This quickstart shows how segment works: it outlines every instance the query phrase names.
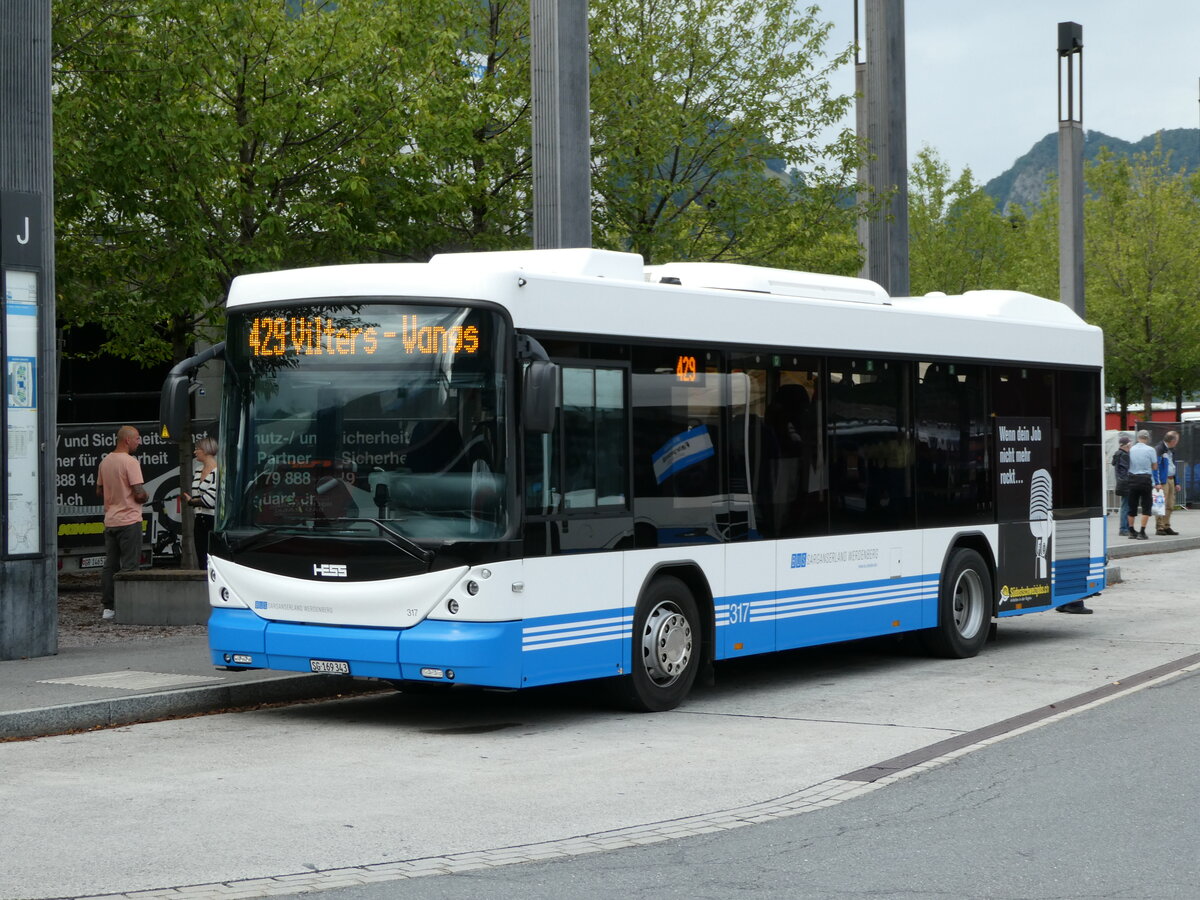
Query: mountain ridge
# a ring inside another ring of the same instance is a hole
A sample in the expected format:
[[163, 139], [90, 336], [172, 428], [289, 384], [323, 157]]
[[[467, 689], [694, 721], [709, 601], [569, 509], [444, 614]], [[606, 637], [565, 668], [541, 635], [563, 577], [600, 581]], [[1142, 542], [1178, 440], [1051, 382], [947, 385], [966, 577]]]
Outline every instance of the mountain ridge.
[[[986, 183], [983, 187], [1003, 211], [1014, 205], [1029, 210], [1039, 202], [1050, 178], [1057, 174], [1058, 158], [1058, 133], [1053, 131], [1038, 141], [1007, 170]], [[1132, 143], [1096, 130], [1085, 130], [1083, 153], [1086, 162], [1095, 160], [1102, 147], [1107, 147], [1117, 156], [1130, 156], [1137, 153], [1148, 153], [1154, 150], [1157, 140], [1161, 137], [1163, 151], [1170, 154], [1172, 168], [1192, 170], [1200, 168], [1200, 129], [1194, 128], [1161, 129]]]

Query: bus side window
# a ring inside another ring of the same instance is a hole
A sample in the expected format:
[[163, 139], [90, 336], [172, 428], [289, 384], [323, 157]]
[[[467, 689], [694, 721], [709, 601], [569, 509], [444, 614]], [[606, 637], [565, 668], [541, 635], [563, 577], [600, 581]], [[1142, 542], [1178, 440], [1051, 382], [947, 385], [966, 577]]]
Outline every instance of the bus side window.
[[634, 509], [639, 547], [719, 542], [727, 531], [728, 498], [721, 493], [725, 449], [722, 443], [723, 387], [720, 353], [710, 350], [654, 348], [635, 348], [632, 387]]
[[815, 358], [799, 358], [792, 361], [793, 368], [783, 368], [776, 373], [778, 384], [774, 389], [769, 408], [768, 418], [780, 448], [777, 466], [774, 515], [777, 537], [795, 537], [825, 534], [828, 530], [828, 513], [824, 472], [825, 458], [821, 424], [821, 397], [817, 394], [821, 365]]
[[549, 515], [568, 510], [619, 510], [628, 508], [628, 427], [626, 382], [624, 369], [563, 366], [562, 371], [562, 412], [555, 430], [546, 435], [527, 434], [525, 438], [526, 507], [528, 515]]
[[564, 508], [570, 509], [627, 508], [627, 479], [625, 461], [628, 451], [624, 372], [616, 368], [563, 368], [563, 411], [562, 422], [564, 478]]
[[939, 362], [920, 362], [915, 393], [915, 421], [916, 439], [915, 475], [917, 482], [918, 524], [922, 527], [990, 521], [992, 512], [991, 466], [988, 455], [992, 423], [988, 414], [984, 367], [970, 364]]
[[829, 449], [831, 493], [831, 532], [838, 534], [914, 527], [915, 512], [911, 472], [913, 452], [908, 391], [910, 365], [902, 360], [829, 359], [830, 404], [829, 409]]

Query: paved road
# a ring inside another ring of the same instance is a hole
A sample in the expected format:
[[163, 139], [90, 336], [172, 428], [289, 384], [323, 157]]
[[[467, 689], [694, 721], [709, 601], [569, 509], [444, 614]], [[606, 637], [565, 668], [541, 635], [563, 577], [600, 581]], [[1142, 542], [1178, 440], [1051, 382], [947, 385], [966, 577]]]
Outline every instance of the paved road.
[[[35, 898], [185, 888], [175, 894], [192, 898], [266, 895], [466, 867], [470, 863], [564, 856], [582, 849], [657, 841], [705, 830], [721, 831], [752, 822], [782, 821], [799, 812], [862, 795], [855, 803], [901, 787], [846, 778], [856, 771], [1087, 692], [1200, 653], [1200, 554], [1185, 552], [1122, 561], [1125, 581], [1095, 601], [1095, 616], [1033, 615], [1002, 623], [999, 642], [974, 661], [934, 661], [901, 645], [878, 642], [799, 652], [721, 667], [717, 684], [672, 713], [640, 716], [609, 711], [580, 688], [422, 700], [388, 694], [239, 714], [146, 724], [0, 745], [0, 798], [6, 817], [0, 836], [0, 898]], [[948, 847], [968, 870], [988, 847]]]
[[1010, 738], [837, 805], [759, 825], [629, 849], [332, 890], [321, 895], [332, 900], [456, 900], [519, 897], [529, 900], [589, 900], [596, 897], [661, 898], [860, 900], [864, 897], [902, 897], [906, 900], [1025, 898], [1032, 900], [1096, 897], [1136, 900], [1193, 900], [1200, 884], [1196, 811], [1200, 804], [1200, 779], [1191, 748], [1200, 745], [1200, 677], [1192, 673], [1128, 694], [1094, 708]]

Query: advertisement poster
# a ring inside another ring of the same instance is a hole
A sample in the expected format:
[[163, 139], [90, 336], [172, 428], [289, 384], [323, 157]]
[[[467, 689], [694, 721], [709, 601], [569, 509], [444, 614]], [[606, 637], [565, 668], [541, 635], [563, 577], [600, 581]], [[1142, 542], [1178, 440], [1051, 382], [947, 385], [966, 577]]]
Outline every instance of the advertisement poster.
[[[114, 446], [117, 423], [101, 424], [60, 425], [56, 432], [58, 545], [60, 549], [103, 549], [103, 505], [95, 490], [95, 479], [99, 462]], [[143, 538], [149, 542], [159, 530], [180, 531], [182, 515], [179, 502], [179, 465], [177, 444], [160, 437], [157, 422], [131, 422], [141, 433], [143, 440], [136, 456], [141, 467], [149, 500], [144, 512], [151, 521]], [[215, 435], [215, 422], [205, 421], [196, 424], [195, 438]]]
[[1049, 418], [1007, 418], [996, 418], [998, 462], [997, 504], [1001, 550], [998, 574], [1001, 613], [1048, 606], [1051, 602], [1051, 583], [1054, 531], [1054, 492], [1051, 471], [1051, 423]]

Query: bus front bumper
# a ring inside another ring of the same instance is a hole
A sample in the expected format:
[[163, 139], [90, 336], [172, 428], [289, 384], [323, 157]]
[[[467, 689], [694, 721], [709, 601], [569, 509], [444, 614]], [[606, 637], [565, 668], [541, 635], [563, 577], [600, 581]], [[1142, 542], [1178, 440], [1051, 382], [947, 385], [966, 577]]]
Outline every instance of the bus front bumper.
[[212, 661], [218, 667], [271, 669], [287, 671], [337, 673], [390, 680], [455, 683], [502, 688], [518, 688], [522, 685], [521, 662], [522, 632], [521, 622], [458, 622], [426, 620], [408, 629], [327, 626], [264, 620], [250, 610], [214, 608], [208, 623], [209, 642]]

